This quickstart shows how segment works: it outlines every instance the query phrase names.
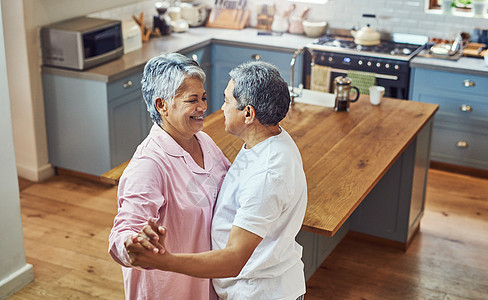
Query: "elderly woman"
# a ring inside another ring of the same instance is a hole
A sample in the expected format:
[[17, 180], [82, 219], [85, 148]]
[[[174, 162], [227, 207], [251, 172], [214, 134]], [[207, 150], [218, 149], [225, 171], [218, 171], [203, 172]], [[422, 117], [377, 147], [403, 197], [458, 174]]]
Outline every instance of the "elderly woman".
[[151, 59], [145, 66], [142, 81], [142, 93], [151, 117], [154, 123], [147, 137], [138, 147], [120, 180], [118, 192], [118, 210], [109, 239], [109, 252], [113, 259], [122, 266], [126, 299], [215, 299], [216, 295], [209, 280], [164, 271], [132, 268], [125, 245], [131, 242], [131, 237], [139, 232], [151, 217], [158, 224], [164, 224], [171, 232], [171, 239], [166, 242], [165, 246], [168, 251], [179, 253], [194, 253], [211, 250], [210, 234], [212, 215], [217, 195], [230, 163], [210, 137], [201, 131], [203, 127], [203, 117], [207, 107], [206, 93], [203, 87], [205, 74], [196, 62], [182, 55], [174, 53], [161, 55]]

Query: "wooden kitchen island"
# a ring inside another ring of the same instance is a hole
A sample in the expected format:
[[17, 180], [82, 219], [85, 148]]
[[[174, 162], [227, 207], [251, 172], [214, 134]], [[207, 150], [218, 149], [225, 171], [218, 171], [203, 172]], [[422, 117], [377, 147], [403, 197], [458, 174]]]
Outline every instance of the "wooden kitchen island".
[[[439, 106], [431, 104], [385, 98], [379, 106], [370, 105], [368, 96], [361, 96], [358, 102], [351, 104], [351, 112], [334, 112], [334, 108], [298, 103], [294, 104], [281, 125], [294, 139], [301, 153], [308, 186], [308, 204], [302, 230], [296, 240], [304, 247], [303, 258], [307, 280], [346, 234], [350, 230], [367, 234], [389, 240], [406, 248], [419, 227], [424, 208], [426, 180], [429, 163], [430, 145], [433, 117]], [[205, 118], [204, 129], [214, 140], [232, 162], [244, 143], [237, 138], [225, 133], [223, 113], [219, 111]]]

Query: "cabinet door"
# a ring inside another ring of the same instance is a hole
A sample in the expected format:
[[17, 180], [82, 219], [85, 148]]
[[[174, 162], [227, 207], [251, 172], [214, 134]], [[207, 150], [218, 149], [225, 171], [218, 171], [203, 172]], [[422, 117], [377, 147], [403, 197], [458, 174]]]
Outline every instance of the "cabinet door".
[[[218, 44], [214, 43], [212, 46], [212, 90], [213, 94], [212, 99], [212, 112], [219, 110], [223, 103], [223, 94], [230, 78], [228, 74], [236, 66], [244, 62], [255, 60], [261, 60], [275, 65], [278, 69], [286, 82], [290, 83], [291, 72], [290, 63], [293, 56], [293, 52], [272, 51], [254, 48], [238, 47]], [[302, 58], [298, 57], [295, 67], [294, 81], [296, 85], [301, 82], [302, 74]]]
[[53, 166], [98, 176], [110, 169], [110, 154], [107, 103], [107, 85], [103, 82], [43, 73], [43, 86], [49, 156], [50, 162]]
[[109, 102], [108, 108], [109, 112], [110, 144], [110, 164], [112, 168], [126, 161], [131, 158], [138, 145], [140, 144], [147, 134], [148, 128], [148, 123], [146, 107], [139, 92], [134, 92]]
[[414, 68], [411, 74], [411, 94], [412, 100], [429, 103], [439, 104], [439, 109], [436, 114], [433, 135], [431, 160], [475, 168], [488, 169], [487, 137], [488, 133], [488, 104], [486, 96], [488, 92], [488, 77], [471, 75], [460, 73]]

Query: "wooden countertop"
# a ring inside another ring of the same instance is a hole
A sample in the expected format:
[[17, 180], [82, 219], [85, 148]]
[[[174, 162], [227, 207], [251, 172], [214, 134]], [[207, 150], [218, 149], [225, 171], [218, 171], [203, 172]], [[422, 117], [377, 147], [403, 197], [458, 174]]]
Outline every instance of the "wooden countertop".
[[[304, 230], [328, 236], [334, 235], [428, 121], [432, 118], [439, 106], [432, 104], [384, 98], [380, 106], [374, 106], [369, 103], [369, 97], [362, 95], [357, 103], [352, 103], [350, 113], [335, 113], [333, 108], [297, 103], [293, 105], [281, 126], [292, 136], [301, 152], [308, 185], [308, 204], [303, 226]], [[228, 158], [233, 161], [244, 142], [233, 136], [225, 133], [223, 113], [219, 111], [207, 117], [204, 123], [204, 131], [210, 135]]]

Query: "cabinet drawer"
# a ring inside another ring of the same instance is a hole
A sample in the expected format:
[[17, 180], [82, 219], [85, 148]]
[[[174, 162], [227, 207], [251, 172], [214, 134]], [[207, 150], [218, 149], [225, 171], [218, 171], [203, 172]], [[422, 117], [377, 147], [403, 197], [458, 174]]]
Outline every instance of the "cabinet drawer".
[[471, 131], [457, 130], [445, 127], [435, 126], [432, 143], [432, 160], [440, 161], [468, 166], [476, 168], [488, 169], [488, 135], [477, 133]]
[[112, 82], [108, 85], [108, 101], [114, 100], [114, 99], [128, 94], [132, 92], [141, 90], [141, 86], [142, 70], [137, 72], [116, 81]]
[[488, 101], [486, 101], [485, 97], [475, 96], [477, 95], [468, 96], [462, 93], [452, 92], [448, 93], [440, 91], [422, 89], [422, 90], [416, 92], [414, 96], [416, 101], [437, 104], [439, 105], [439, 110], [436, 116], [436, 122], [442, 120], [442, 122], [455, 123], [461, 123], [470, 126], [472, 126], [488, 128]]
[[453, 91], [465, 93], [473, 93], [481, 95], [486, 95], [488, 92], [488, 77], [451, 72], [414, 68], [415, 76], [415, 85], [421, 84], [424, 87]]

